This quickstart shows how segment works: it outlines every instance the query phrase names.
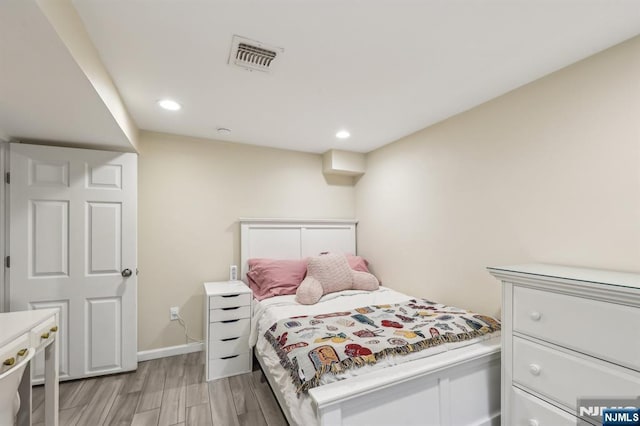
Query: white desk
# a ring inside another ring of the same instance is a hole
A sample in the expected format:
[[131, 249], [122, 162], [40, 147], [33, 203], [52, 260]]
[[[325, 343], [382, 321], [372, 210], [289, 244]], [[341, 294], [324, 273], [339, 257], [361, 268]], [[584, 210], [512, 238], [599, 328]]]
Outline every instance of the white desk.
[[[0, 361], [13, 356], [21, 349], [33, 347], [38, 351], [44, 349], [45, 361], [45, 374], [44, 378], [45, 394], [45, 426], [58, 426], [58, 343], [56, 338], [58, 324], [57, 309], [43, 309], [38, 310], [0, 313]], [[19, 389], [21, 404], [17, 419], [17, 426], [31, 425], [31, 369], [29, 364], [25, 370]]]

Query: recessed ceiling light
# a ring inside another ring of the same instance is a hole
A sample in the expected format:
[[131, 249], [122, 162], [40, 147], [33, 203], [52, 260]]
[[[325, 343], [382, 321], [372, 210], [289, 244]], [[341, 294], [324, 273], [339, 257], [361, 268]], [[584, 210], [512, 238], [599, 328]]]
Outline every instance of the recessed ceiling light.
[[167, 110], [172, 111], [176, 111], [181, 109], [181, 105], [177, 102], [173, 100], [169, 99], [162, 99], [157, 102], [160, 107]]
[[222, 127], [218, 127], [220, 128], [217, 128], [217, 132], [222, 135], [227, 135], [231, 134], [231, 129]]
[[340, 139], [346, 139], [350, 137], [350, 133], [348, 131], [344, 130], [341, 130], [336, 133], [336, 137]]

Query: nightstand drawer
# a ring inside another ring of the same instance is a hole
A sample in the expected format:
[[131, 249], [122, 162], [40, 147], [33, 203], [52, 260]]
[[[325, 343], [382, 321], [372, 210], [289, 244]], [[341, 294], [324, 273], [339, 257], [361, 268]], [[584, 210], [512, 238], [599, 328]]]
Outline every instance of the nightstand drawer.
[[249, 334], [250, 328], [250, 319], [246, 318], [247, 319], [230, 320], [219, 322], [210, 323], [209, 342], [217, 340], [237, 337]]
[[545, 426], [575, 426], [577, 421], [577, 417], [570, 414], [543, 401], [542, 400], [516, 388], [512, 388], [513, 396], [513, 404], [512, 419], [507, 419], [506, 424], [514, 426], [528, 426], [532, 425]]
[[242, 353], [247, 352], [250, 350], [248, 342], [249, 338], [248, 333], [240, 336], [226, 339], [213, 339], [209, 341], [210, 347], [209, 358], [212, 359], [225, 357]]
[[246, 318], [250, 317], [250, 306], [236, 306], [238, 307], [233, 307], [218, 309], [214, 309], [210, 310], [210, 322], [223, 321], [237, 319]]
[[225, 308], [229, 307], [246, 306], [250, 306], [251, 298], [251, 293], [237, 293], [234, 294], [210, 296], [210, 309]]
[[212, 359], [208, 359], [208, 372], [207, 376], [208, 380], [226, 377], [238, 374], [246, 373], [251, 371], [251, 352], [246, 352], [244, 353], [235, 355], [224, 358]]
[[640, 341], [637, 329], [640, 319], [640, 309], [613, 303], [514, 286], [513, 293], [513, 327], [515, 331], [610, 361], [640, 370]]
[[640, 388], [640, 373], [592, 358], [568, 353], [554, 349], [514, 336], [513, 341], [513, 380], [524, 387], [548, 397], [570, 408], [575, 410], [578, 397], [592, 396], [605, 397], [618, 397], [622, 395], [637, 395]]

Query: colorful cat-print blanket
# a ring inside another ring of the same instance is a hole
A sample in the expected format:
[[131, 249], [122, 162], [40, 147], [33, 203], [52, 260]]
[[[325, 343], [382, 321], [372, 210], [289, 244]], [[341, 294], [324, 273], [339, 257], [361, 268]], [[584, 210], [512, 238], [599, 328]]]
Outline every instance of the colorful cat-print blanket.
[[372, 364], [385, 357], [397, 355], [404, 355], [451, 342], [458, 342], [472, 339], [498, 331], [501, 327], [499, 321], [493, 318], [422, 299], [413, 299], [403, 303], [367, 306], [347, 311], [308, 316], [299, 316], [283, 319], [272, 325], [265, 334], [265, 338], [271, 343], [280, 358], [282, 364], [289, 372], [300, 393], [319, 385], [323, 375], [340, 373], [346, 370]]

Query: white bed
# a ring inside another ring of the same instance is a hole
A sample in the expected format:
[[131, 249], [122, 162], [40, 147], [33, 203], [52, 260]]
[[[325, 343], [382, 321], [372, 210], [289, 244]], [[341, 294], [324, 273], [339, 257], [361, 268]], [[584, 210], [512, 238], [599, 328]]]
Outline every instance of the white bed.
[[[368, 305], [402, 302], [410, 297], [383, 287], [375, 292], [347, 291], [325, 296], [317, 305], [304, 306], [295, 304], [292, 296], [279, 296], [254, 303], [251, 344], [255, 346], [255, 354], [290, 424], [313, 425], [456, 425], [498, 425], [500, 416], [500, 337], [496, 335], [480, 342], [470, 341], [454, 346], [450, 344], [439, 346], [405, 356], [392, 357], [384, 362], [348, 371], [348, 376], [332, 377], [324, 384], [299, 397], [287, 371], [281, 365], [275, 351], [262, 335], [267, 328], [279, 319], [297, 315], [324, 313]], [[355, 253], [355, 221], [320, 221], [268, 220], [247, 219], [241, 221], [242, 278], [247, 272], [247, 259], [257, 257], [293, 259], [316, 255], [323, 251]]]

